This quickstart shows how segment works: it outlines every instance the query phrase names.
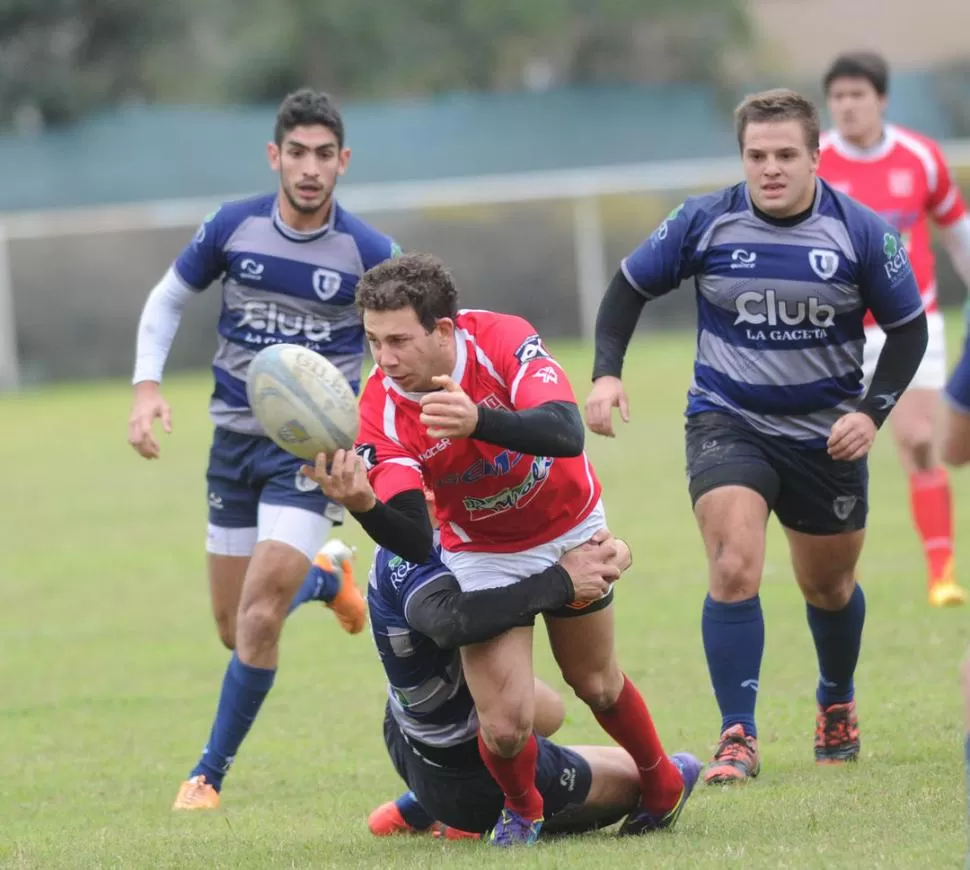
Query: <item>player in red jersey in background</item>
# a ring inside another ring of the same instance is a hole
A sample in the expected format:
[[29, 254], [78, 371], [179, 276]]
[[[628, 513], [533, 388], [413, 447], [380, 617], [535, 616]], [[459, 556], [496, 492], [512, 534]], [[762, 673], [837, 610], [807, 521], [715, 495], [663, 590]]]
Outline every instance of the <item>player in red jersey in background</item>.
[[[328, 473], [326, 456], [319, 457], [313, 475], [329, 498], [344, 504], [377, 543], [412, 563], [424, 563], [432, 549], [432, 532], [425, 505], [424, 480], [434, 492], [442, 546], [441, 558], [464, 592], [510, 586], [555, 564], [566, 551], [587, 541], [606, 526], [600, 484], [583, 450], [583, 422], [568, 378], [529, 323], [518, 317], [485, 311], [459, 311], [454, 281], [439, 260], [424, 254], [407, 254], [368, 272], [356, 290], [376, 368], [369, 378], [360, 400], [360, 433], [356, 453], [336, 452]], [[552, 611], [544, 616], [552, 649], [564, 677], [607, 733], [633, 757], [641, 776], [641, 804], [625, 821], [620, 833], [634, 834], [673, 826], [703, 766], [688, 753], [667, 757], [645, 702], [615, 660], [612, 590], [598, 601]], [[479, 749], [485, 765], [506, 796], [505, 806], [489, 841], [496, 845], [529, 844], [536, 840], [543, 820], [543, 799], [535, 784], [539, 748], [534, 733], [535, 694], [532, 661], [532, 616], [523, 614], [510, 630], [492, 640], [462, 647], [463, 671], [480, 719]]]
[[[896, 404], [889, 421], [902, 465], [909, 476], [913, 520], [922, 539], [928, 565], [930, 603], [935, 606], [959, 605], [966, 595], [955, 579], [953, 553], [953, 519], [948, 475], [937, 454], [934, 432], [940, 392], [946, 381], [945, 325], [938, 309], [934, 258], [930, 238], [929, 218], [939, 227], [943, 242], [960, 277], [970, 287], [970, 216], [936, 141], [885, 121], [889, 73], [885, 60], [874, 53], [858, 52], [838, 56], [824, 75], [825, 92], [835, 129], [822, 136], [819, 177], [876, 211], [899, 231], [911, 262], [927, 314], [929, 341], [924, 360], [903, 396], [885, 396], [887, 407]], [[866, 319], [865, 376], [870, 378], [886, 337], [869, 312]]]

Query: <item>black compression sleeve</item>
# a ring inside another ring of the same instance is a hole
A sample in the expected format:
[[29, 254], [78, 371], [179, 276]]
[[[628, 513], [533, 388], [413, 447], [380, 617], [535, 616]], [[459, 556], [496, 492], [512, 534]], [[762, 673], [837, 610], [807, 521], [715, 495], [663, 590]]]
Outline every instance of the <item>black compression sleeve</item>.
[[524, 454], [533, 456], [564, 457], [578, 456], [583, 451], [585, 432], [582, 419], [577, 405], [567, 401], [552, 401], [528, 409], [513, 411], [480, 407], [478, 423], [471, 437]]
[[617, 270], [607, 289], [599, 307], [595, 328], [595, 350], [593, 380], [603, 376], [620, 377], [626, 351], [647, 298], [633, 287], [621, 270]]
[[391, 551], [412, 563], [421, 564], [429, 558], [433, 543], [433, 532], [423, 491], [415, 489], [402, 492], [394, 496], [385, 504], [378, 500], [370, 511], [352, 514], [375, 543]]
[[877, 361], [870, 386], [858, 409], [872, 418], [878, 429], [889, 415], [900, 395], [905, 391], [916, 372], [924, 356], [928, 341], [927, 319], [925, 313], [921, 313], [918, 317], [897, 328], [886, 332], [886, 340]]
[[574, 594], [573, 584], [567, 572], [557, 564], [510, 586], [463, 592], [453, 575], [444, 575], [420, 588], [407, 602], [406, 619], [414, 629], [430, 638], [442, 649], [450, 649], [491, 639], [514, 627], [531, 625], [536, 615], [547, 610], [554, 610], [571, 602]]

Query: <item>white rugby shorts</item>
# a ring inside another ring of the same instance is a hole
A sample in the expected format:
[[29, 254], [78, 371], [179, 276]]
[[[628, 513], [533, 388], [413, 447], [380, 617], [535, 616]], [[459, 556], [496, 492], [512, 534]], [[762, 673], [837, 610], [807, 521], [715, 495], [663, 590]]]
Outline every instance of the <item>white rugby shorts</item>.
[[534, 574], [540, 573], [558, 561], [565, 552], [578, 546], [587, 541], [598, 531], [607, 527], [605, 510], [601, 499], [586, 519], [564, 534], [544, 544], [516, 553], [501, 553], [462, 551], [454, 552], [442, 550], [441, 557], [443, 562], [454, 575], [463, 591], [470, 591], [508, 586]]

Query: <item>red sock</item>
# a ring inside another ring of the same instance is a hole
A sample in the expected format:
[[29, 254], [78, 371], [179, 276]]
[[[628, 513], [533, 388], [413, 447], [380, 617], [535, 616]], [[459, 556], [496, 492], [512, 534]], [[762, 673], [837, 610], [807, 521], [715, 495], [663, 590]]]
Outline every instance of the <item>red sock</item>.
[[512, 758], [505, 758], [497, 755], [490, 750], [479, 731], [478, 742], [480, 754], [489, 772], [505, 793], [505, 807], [530, 820], [540, 819], [543, 814], [543, 799], [535, 784], [538, 749], [538, 744], [534, 734], [530, 735], [529, 740], [520, 752]]
[[922, 539], [929, 570], [931, 585], [942, 578], [953, 555], [953, 545], [951, 497], [948, 475], [944, 468], [940, 467], [926, 471], [916, 472], [910, 476], [911, 507], [916, 526]]
[[673, 808], [679, 798], [684, 785], [681, 773], [665, 752], [645, 702], [634, 684], [624, 675], [624, 685], [614, 705], [606, 710], [593, 713], [598, 722], [615, 741], [632, 756], [640, 772], [641, 782], [641, 805], [652, 813], [664, 813]]

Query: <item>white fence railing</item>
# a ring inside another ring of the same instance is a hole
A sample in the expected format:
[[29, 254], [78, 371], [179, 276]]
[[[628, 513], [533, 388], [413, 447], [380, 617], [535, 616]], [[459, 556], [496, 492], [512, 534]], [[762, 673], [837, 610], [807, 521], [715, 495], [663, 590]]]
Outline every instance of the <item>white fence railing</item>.
[[[599, 300], [608, 279], [598, 198], [616, 194], [713, 189], [736, 182], [742, 175], [737, 157], [730, 157], [460, 178], [376, 184], [344, 185], [339, 190], [340, 202], [351, 211], [361, 214], [481, 205], [563, 200], [572, 202], [575, 265], [579, 296], [580, 320], [585, 337], [591, 334]], [[0, 213], [0, 389], [16, 389], [19, 382], [15, 313], [8, 252], [9, 241], [157, 229], [193, 228], [222, 202], [237, 197], [229, 195], [218, 198], [183, 199], [47, 211]], [[947, 143], [943, 149], [952, 166], [970, 168], [970, 140]]]

